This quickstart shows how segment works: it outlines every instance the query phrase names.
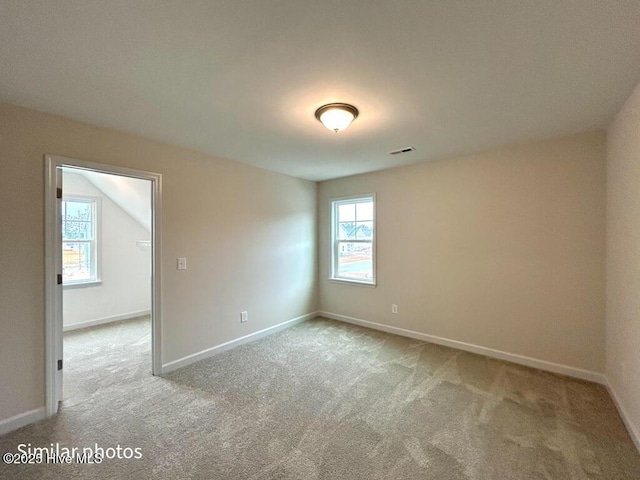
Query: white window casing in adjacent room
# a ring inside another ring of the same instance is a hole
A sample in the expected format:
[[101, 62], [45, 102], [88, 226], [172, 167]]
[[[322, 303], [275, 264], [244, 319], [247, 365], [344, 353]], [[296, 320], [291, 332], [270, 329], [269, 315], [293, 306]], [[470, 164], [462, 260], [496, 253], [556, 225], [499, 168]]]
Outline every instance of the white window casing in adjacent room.
[[99, 268], [100, 264], [99, 224], [100, 206], [100, 199], [96, 197], [82, 196], [65, 196], [62, 201], [61, 209], [62, 221], [62, 248], [63, 286], [86, 285], [100, 282]]

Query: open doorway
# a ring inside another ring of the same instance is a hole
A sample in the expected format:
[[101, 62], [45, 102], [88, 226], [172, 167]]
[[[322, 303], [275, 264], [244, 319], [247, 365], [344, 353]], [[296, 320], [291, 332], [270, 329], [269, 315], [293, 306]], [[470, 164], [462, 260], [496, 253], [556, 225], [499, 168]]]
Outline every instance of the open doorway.
[[62, 166], [63, 195], [61, 201], [63, 300], [63, 401], [66, 406], [87, 401], [105, 387], [130, 382], [151, 373], [151, 186], [150, 180]]
[[[45, 218], [47, 307], [46, 316], [46, 377], [47, 415], [56, 414], [60, 400], [74, 398], [79, 402], [91, 392], [116, 379], [107, 375], [110, 371], [127, 378], [161, 373], [160, 336], [160, 237], [159, 233], [161, 178], [159, 174], [91, 163], [62, 157], [46, 156]], [[68, 375], [65, 379], [65, 362], [69, 362]]]

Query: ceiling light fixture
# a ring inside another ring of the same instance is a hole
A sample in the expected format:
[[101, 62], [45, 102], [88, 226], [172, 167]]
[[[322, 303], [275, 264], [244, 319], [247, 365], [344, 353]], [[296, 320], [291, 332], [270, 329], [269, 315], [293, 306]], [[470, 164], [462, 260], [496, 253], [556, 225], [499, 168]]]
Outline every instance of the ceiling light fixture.
[[358, 116], [359, 112], [357, 108], [351, 105], [343, 103], [333, 103], [324, 105], [317, 109], [314, 116], [328, 129], [337, 133], [338, 132], [347, 128], [351, 123]]

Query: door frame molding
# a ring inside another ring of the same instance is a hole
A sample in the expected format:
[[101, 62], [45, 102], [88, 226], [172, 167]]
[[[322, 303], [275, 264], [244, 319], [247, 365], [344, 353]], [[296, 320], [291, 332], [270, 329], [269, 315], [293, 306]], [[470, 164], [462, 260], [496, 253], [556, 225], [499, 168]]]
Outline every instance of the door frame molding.
[[57, 206], [56, 191], [57, 185], [56, 174], [58, 167], [68, 167], [142, 179], [151, 181], [152, 202], [151, 209], [152, 280], [151, 284], [152, 352], [152, 375], [162, 375], [161, 335], [162, 331], [161, 272], [162, 261], [161, 248], [162, 228], [161, 224], [162, 214], [162, 175], [158, 173], [138, 170], [117, 166], [97, 163], [53, 155], [44, 155], [45, 179], [44, 191], [45, 197], [44, 227], [45, 231], [45, 405], [46, 415], [51, 416], [57, 413], [58, 408], [57, 387], [58, 389], [57, 362], [59, 355], [56, 339], [62, 335], [62, 285], [57, 284], [57, 275], [62, 263], [61, 232], [57, 232]]

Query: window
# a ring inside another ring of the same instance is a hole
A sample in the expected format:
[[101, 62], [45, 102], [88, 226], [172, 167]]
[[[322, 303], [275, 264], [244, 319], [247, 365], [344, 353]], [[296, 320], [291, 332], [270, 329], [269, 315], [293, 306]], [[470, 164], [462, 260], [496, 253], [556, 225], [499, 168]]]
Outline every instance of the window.
[[64, 197], [61, 207], [62, 223], [62, 245], [63, 285], [70, 285], [95, 282], [99, 281], [98, 272], [97, 218], [98, 210], [98, 199], [90, 197]]
[[375, 285], [375, 195], [369, 195], [331, 200], [332, 210], [332, 279], [342, 281]]

